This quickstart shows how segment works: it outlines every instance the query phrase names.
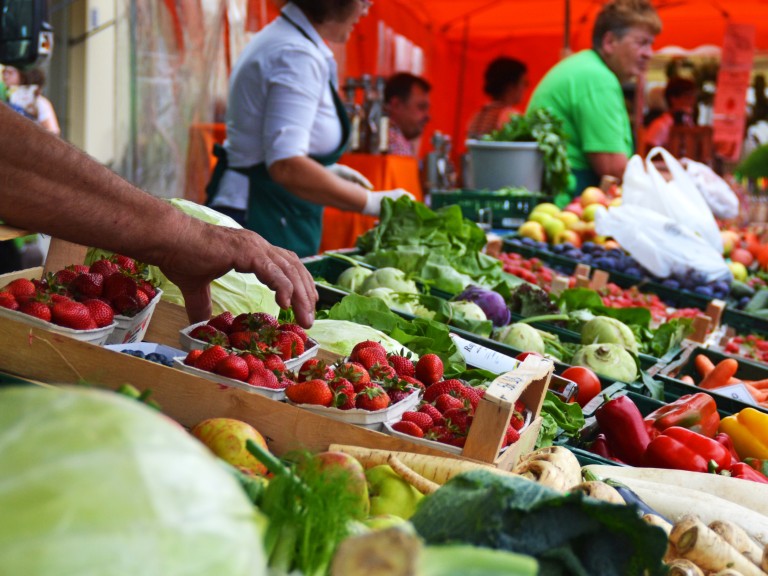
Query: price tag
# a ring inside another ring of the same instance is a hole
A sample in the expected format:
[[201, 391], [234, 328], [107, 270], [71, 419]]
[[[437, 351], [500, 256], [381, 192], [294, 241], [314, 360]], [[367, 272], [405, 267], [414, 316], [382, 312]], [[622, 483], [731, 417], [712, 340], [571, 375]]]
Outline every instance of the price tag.
[[507, 373], [494, 380], [486, 392], [486, 397], [490, 399], [497, 399], [511, 403], [518, 399], [521, 393], [520, 389], [525, 387], [530, 379], [528, 374], [523, 374]]
[[716, 390], [712, 390], [711, 392], [726, 396], [753, 406], [757, 406], [757, 402], [744, 385], [740, 383], [717, 388]]
[[451, 336], [468, 365], [493, 372], [499, 374], [511, 371], [521, 363], [516, 359], [493, 350], [462, 338], [452, 333]]

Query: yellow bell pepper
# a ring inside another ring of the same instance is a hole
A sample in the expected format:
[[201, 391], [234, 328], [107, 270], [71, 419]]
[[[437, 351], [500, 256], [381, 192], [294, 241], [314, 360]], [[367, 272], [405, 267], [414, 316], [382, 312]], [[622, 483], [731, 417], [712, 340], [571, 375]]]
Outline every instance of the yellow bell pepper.
[[719, 428], [719, 432], [724, 432], [730, 436], [737, 452], [742, 459], [749, 457], [763, 459], [768, 459], [768, 414], [752, 408], [744, 408], [738, 413], [722, 419]]

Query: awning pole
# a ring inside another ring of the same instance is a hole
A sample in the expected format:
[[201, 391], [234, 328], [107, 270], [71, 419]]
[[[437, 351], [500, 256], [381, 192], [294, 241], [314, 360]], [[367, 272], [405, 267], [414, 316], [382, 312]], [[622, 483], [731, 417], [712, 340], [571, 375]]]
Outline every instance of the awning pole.
[[470, 18], [468, 14], [464, 20], [464, 26], [462, 44], [462, 51], [458, 78], [457, 101], [455, 109], [455, 114], [453, 136], [453, 141], [455, 145], [454, 149], [457, 149], [456, 145], [461, 132], [461, 123], [464, 93], [464, 85], [467, 62], [469, 42], [469, 34]]

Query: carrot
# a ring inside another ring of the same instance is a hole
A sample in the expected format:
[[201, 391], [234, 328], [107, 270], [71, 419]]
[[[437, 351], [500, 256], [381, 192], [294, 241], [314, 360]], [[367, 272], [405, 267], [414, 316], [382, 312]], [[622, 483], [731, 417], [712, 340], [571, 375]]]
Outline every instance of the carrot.
[[755, 388], [754, 386], [745, 382], [742, 382], [753, 397], [756, 402], [760, 403], [768, 400], [768, 391]]
[[695, 382], [692, 376], [689, 375], [684, 375], [679, 379], [683, 382], [687, 384], [694, 385], [695, 385]]
[[768, 389], [768, 378], [764, 379], [758, 380], [744, 380], [744, 383], [750, 385], [755, 388], [760, 390], [764, 390]]
[[694, 361], [695, 368], [699, 372], [700, 376], [705, 377], [714, 370], [715, 366], [710, 358], [702, 354], [698, 354]]
[[724, 386], [729, 384], [729, 379], [734, 376], [739, 366], [737, 360], [730, 358], [722, 359], [708, 374], [706, 374], [698, 386], [704, 389], [713, 389]]

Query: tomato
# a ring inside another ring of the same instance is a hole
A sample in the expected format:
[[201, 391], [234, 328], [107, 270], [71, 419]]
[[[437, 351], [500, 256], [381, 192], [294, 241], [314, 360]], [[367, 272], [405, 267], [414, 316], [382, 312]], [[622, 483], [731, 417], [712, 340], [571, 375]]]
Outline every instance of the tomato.
[[575, 400], [582, 408], [595, 396], [601, 392], [601, 384], [599, 378], [593, 371], [585, 367], [575, 366], [569, 368], [562, 372], [561, 376], [576, 383], [578, 387], [578, 393]]
[[521, 362], [525, 360], [529, 355], [540, 357], [542, 357], [541, 353], [535, 352], [522, 352], [515, 357], [515, 359]]

